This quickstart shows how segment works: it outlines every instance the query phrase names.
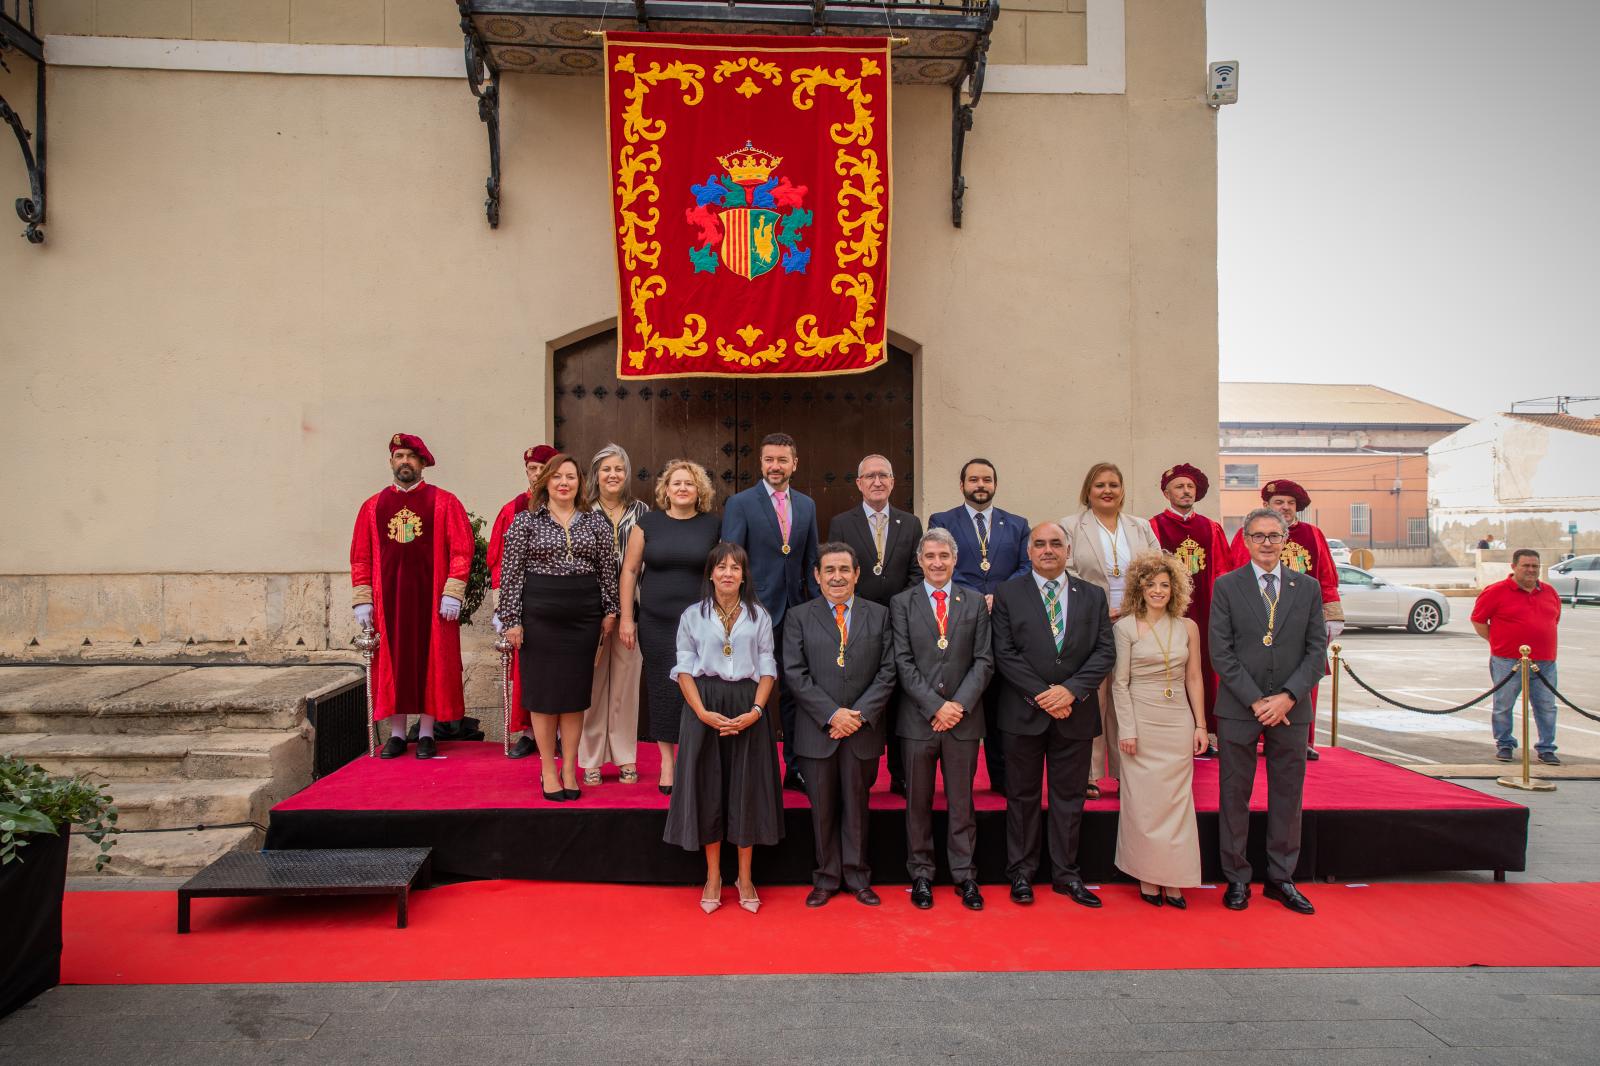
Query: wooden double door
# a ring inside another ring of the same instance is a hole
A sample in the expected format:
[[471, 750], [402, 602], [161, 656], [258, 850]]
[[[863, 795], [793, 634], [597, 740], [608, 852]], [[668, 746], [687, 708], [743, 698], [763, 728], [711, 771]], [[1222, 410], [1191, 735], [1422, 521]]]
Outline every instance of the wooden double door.
[[913, 487], [914, 437], [912, 366], [910, 354], [892, 348], [884, 366], [863, 374], [823, 378], [679, 378], [633, 382], [616, 378], [616, 334], [609, 331], [557, 351], [554, 370], [554, 445], [586, 462], [602, 445], [613, 441], [626, 449], [634, 466], [634, 493], [654, 506], [654, 484], [664, 464], [677, 457], [697, 461], [708, 470], [718, 494], [718, 510], [728, 496], [758, 482], [760, 440], [769, 433], [782, 432], [796, 438], [800, 461], [793, 485], [816, 501], [822, 536], [831, 517], [860, 501], [853, 478], [860, 458], [873, 452], [889, 457], [896, 471], [893, 505], [909, 510]]

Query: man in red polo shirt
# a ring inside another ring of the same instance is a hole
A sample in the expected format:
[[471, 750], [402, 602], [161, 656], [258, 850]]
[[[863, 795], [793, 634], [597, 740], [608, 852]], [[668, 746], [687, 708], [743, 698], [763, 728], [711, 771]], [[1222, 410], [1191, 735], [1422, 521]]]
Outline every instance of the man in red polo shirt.
[[[1477, 633], [1490, 642], [1490, 675], [1495, 684], [1518, 670], [1522, 645], [1529, 646], [1532, 661], [1551, 686], [1558, 686], [1556, 663], [1560, 599], [1552, 586], [1539, 580], [1541, 566], [1539, 554], [1530, 548], [1514, 551], [1509, 578], [1485, 587], [1475, 603], [1471, 619]], [[1539, 762], [1560, 766], [1555, 741], [1557, 711], [1552, 691], [1530, 678], [1529, 696], [1539, 739], [1535, 746]], [[1515, 680], [1497, 691], [1493, 698], [1492, 724], [1498, 760], [1509, 762], [1515, 757], [1516, 740], [1513, 730], [1513, 714], [1520, 697], [1520, 686]]]

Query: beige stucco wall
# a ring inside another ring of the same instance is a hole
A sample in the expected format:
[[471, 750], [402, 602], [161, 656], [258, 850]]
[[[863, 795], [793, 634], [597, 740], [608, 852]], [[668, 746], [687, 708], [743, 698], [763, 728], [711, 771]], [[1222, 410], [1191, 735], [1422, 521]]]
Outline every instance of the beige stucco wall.
[[[289, 76], [56, 68], [50, 72], [50, 215], [45, 246], [33, 248], [0, 227], [0, 270], [9, 312], [0, 319], [0, 443], [10, 487], [30, 515], [0, 539], [0, 593], [0, 655], [52, 625], [46, 581], [21, 608], [19, 581], [44, 575], [335, 574], [344, 568], [355, 505], [387, 481], [384, 442], [397, 429], [422, 433], [441, 461], [432, 478], [487, 514], [518, 486], [520, 448], [546, 434], [549, 343], [615, 314], [599, 79], [510, 78], [505, 87], [503, 224], [490, 232], [481, 215], [485, 136], [464, 83], [432, 79]], [[1039, 519], [1069, 511], [1086, 464], [1107, 457], [1131, 472], [1135, 511], [1155, 510], [1159, 469], [1181, 459], [1212, 466], [1216, 456], [1215, 138], [1213, 113], [1200, 101], [1205, 66], [1203, 5], [1196, 0], [1134, 0], [1128, 5], [1126, 95], [986, 95], [968, 142], [966, 227], [949, 225], [949, 99], [946, 90], [896, 88], [890, 328], [919, 345], [919, 511], [952, 505], [955, 468], [972, 452], [990, 453], [1002, 467], [1001, 505]], [[269, 641], [300, 630], [261, 622], [285, 594], [257, 575], [238, 603]], [[164, 591], [165, 641], [185, 626], [184, 595], [203, 606], [220, 594], [205, 583]], [[73, 627], [112, 626], [106, 605], [78, 587]], [[14, 149], [0, 148], [0, 194], [25, 187]], [[0, 92], [27, 100], [32, 68], [19, 61]], [[123, 582], [105, 601], [138, 602], [137, 587]], [[326, 614], [345, 608], [335, 579]]]

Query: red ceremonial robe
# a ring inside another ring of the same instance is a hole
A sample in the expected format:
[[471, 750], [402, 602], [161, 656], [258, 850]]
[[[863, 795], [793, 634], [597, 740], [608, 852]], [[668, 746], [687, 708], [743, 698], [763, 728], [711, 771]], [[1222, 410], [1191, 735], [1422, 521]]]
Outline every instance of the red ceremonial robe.
[[[500, 586], [501, 570], [505, 535], [517, 514], [527, 509], [532, 495], [524, 491], [502, 506], [494, 522], [488, 542], [487, 560], [490, 576], [491, 588], [498, 590]], [[513, 733], [528, 729], [530, 725], [529, 713], [523, 706], [521, 696], [521, 672], [518, 651], [513, 651], [510, 664], [513, 688], [509, 727]]]
[[[1343, 611], [1338, 588], [1337, 570], [1324, 535], [1317, 526], [1298, 520], [1289, 530], [1288, 539], [1281, 561], [1285, 567], [1315, 577], [1321, 588], [1325, 619], [1343, 621]], [[1236, 566], [1248, 565], [1250, 559], [1249, 552], [1243, 541], [1242, 527], [1233, 540], [1232, 549]], [[1311, 694], [1313, 715], [1309, 727], [1310, 744], [1315, 745], [1315, 721], [1318, 689], [1313, 688]]]
[[350, 553], [354, 604], [372, 603], [381, 642], [373, 660], [374, 715], [381, 720], [395, 714], [431, 713], [438, 721], [455, 721], [465, 716], [459, 622], [446, 622], [437, 614], [441, 596], [449, 595], [463, 601], [475, 544], [465, 509], [455, 495], [425, 483], [408, 493], [390, 485], [361, 506], [354, 528]]
[[1155, 515], [1150, 521], [1161, 548], [1177, 557], [1190, 573], [1193, 589], [1186, 616], [1195, 622], [1200, 634], [1199, 651], [1205, 688], [1205, 717], [1208, 731], [1216, 733], [1214, 708], [1217, 680], [1209, 656], [1209, 616], [1215, 579], [1232, 569], [1232, 555], [1222, 526], [1196, 511], [1184, 518], [1169, 508]]

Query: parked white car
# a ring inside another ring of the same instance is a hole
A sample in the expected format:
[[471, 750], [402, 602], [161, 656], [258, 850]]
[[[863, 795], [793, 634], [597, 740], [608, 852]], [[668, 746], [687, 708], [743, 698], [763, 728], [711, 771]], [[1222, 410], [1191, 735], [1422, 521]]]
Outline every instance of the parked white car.
[[1552, 566], [1547, 571], [1546, 578], [1550, 584], [1563, 599], [1600, 600], [1600, 555], [1586, 555], [1572, 558]]
[[1439, 591], [1391, 583], [1365, 570], [1350, 565], [1338, 565], [1339, 594], [1344, 608], [1346, 625], [1355, 626], [1404, 626], [1412, 633], [1434, 633], [1448, 623], [1450, 617], [1449, 600]]
[[1351, 552], [1349, 548], [1341, 539], [1328, 539], [1327, 544], [1333, 560], [1336, 564], [1349, 564], [1351, 560]]

